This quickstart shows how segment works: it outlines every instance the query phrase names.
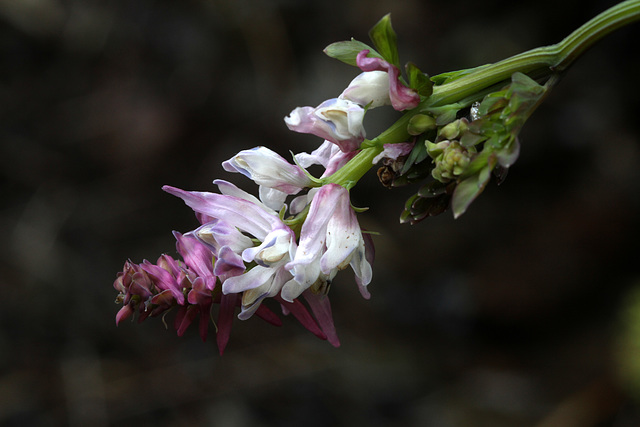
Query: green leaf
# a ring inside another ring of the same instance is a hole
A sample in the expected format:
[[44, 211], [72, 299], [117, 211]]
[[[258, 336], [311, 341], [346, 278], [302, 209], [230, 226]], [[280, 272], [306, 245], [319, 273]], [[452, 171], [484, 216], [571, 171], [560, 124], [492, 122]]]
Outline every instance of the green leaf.
[[[451, 204], [453, 212], [454, 218], [458, 218], [466, 211], [469, 206], [485, 188], [490, 176], [490, 170], [488, 165], [486, 168], [464, 180], [458, 184], [453, 194]], [[486, 169], [489, 173], [483, 173]]]
[[427, 74], [424, 73], [413, 63], [410, 62], [406, 64], [406, 69], [409, 80], [409, 86], [417, 91], [420, 96], [428, 97], [432, 94], [433, 90], [433, 83]]
[[460, 179], [465, 180], [473, 175], [477, 174], [489, 164], [492, 153], [492, 148], [485, 146], [483, 150], [477, 155], [473, 159], [467, 166], [464, 171], [460, 177]]
[[423, 138], [420, 138], [405, 161], [405, 163], [400, 171], [400, 175], [404, 175], [408, 172], [410, 168], [416, 164], [420, 163], [428, 157], [426, 146]]
[[502, 149], [496, 151], [497, 158], [500, 165], [505, 168], [509, 168], [516, 161], [519, 156], [520, 150], [520, 145], [518, 139], [515, 137], [511, 137], [507, 143], [503, 144], [504, 145]]
[[526, 92], [530, 92], [532, 96], [537, 97], [543, 94], [545, 90], [544, 86], [541, 85], [531, 78], [525, 74], [520, 72], [515, 72], [512, 76], [512, 83], [511, 87], [514, 92], [518, 92], [522, 93]]
[[505, 98], [505, 92], [503, 91], [492, 93], [486, 96], [481, 103], [478, 109], [478, 114], [482, 117], [501, 109], [505, 107], [508, 103], [508, 99]]
[[486, 136], [479, 133], [475, 133], [470, 129], [463, 134], [460, 140], [461, 145], [468, 148], [476, 145], [485, 140], [486, 140]]
[[416, 194], [410, 197], [405, 204], [405, 208], [400, 216], [400, 223], [409, 223], [413, 225], [430, 216], [436, 216], [446, 211], [449, 205], [450, 195], [445, 193], [443, 193], [437, 196], [428, 198], [423, 198]]
[[392, 27], [390, 14], [388, 14], [378, 21], [369, 32], [369, 36], [375, 47], [385, 60], [399, 68], [399, 57], [397, 47], [397, 37], [395, 32]]
[[421, 187], [417, 193], [419, 197], [426, 198], [431, 198], [439, 196], [445, 193], [448, 185], [437, 180], [433, 179]]
[[369, 50], [368, 56], [382, 58], [382, 57], [376, 50], [364, 43], [353, 39], [349, 41], [343, 41], [332, 43], [324, 49], [324, 53], [330, 57], [337, 59], [349, 65], [357, 66], [356, 59], [358, 54], [363, 50]]
[[[457, 116], [458, 110], [453, 104], [453, 108], [443, 108], [443, 112], [437, 116], [436, 121], [437, 126], [443, 126], [455, 120]], [[449, 107], [448, 105], [444, 107]]]

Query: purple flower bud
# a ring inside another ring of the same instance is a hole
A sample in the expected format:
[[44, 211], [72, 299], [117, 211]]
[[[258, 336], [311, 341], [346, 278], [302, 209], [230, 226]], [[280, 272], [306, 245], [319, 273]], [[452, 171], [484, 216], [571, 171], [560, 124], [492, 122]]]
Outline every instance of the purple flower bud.
[[415, 145], [413, 142], [409, 143], [383, 144], [383, 151], [371, 161], [374, 165], [384, 158], [388, 158], [396, 161], [399, 157], [407, 155], [411, 152]]
[[389, 85], [389, 95], [393, 108], [398, 111], [416, 108], [420, 101], [420, 97], [417, 92], [401, 83], [399, 79], [400, 75], [398, 68], [383, 59], [376, 57], [367, 57], [369, 50], [364, 49], [358, 54], [356, 60], [357, 65], [361, 70], [366, 72], [383, 71], [388, 73]]

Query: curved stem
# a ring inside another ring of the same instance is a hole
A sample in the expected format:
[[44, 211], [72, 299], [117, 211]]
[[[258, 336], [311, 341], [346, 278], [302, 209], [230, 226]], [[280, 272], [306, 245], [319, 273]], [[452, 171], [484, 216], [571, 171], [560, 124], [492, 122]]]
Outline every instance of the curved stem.
[[453, 81], [433, 88], [433, 94], [424, 103], [424, 107], [432, 107], [446, 105], [474, 94], [482, 89], [510, 78], [514, 72], [531, 73], [542, 72], [546, 77], [553, 72], [563, 72], [582, 54], [595, 43], [611, 32], [630, 23], [640, 20], [640, 0], [627, 0], [601, 13], [580, 27], [560, 42], [550, 46], [540, 47], [514, 56], [494, 64], [489, 65]]
[[536, 48], [496, 63], [485, 66], [448, 83], [433, 87], [433, 93], [416, 108], [408, 112], [382, 134], [365, 144], [362, 150], [342, 168], [332, 175], [324, 179], [323, 183], [335, 183], [350, 189], [374, 165], [372, 161], [383, 149], [382, 144], [407, 141], [408, 134], [405, 128], [411, 116], [434, 107], [442, 107], [457, 103], [468, 105], [485, 96], [491, 87], [505, 82], [516, 72], [522, 72], [532, 77], [545, 79], [563, 72], [581, 55], [595, 43], [613, 31], [640, 19], [640, 0], [627, 0], [601, 13], [580, 27], [560, 42], [554, 45]]
[[338, 184], [348, 189], [350, 189], [374, 166], [373, 159], [382, 152], [383, 148], [381, 144], [363, 149], [352, 159], [345, 165], [333, 174], [325, 179], [324, 184], [333, 183]]

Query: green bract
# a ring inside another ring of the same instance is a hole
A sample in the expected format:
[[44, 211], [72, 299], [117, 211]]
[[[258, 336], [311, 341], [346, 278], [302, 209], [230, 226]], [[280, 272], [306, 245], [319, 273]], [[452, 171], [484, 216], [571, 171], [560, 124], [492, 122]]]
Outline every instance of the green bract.
[[356, 40], [352, 38], [350, 41], [343, 41], [332, 43], [324, 49], [324, 53], [330, 57], [337, 59], [349, 65], [356, 66], [356, 58], [359, 52], [363, 50], [369, 50], [368, 56], [372, 57], [376, 57], [384, 59], [375, 49], [364, 43]]
[[433, 91], [433, 83], [427, 74], [423, 73], [414, 63], [410, 62], [406, 64], [406, 69], [409, 81], [409, 86], [417, 91], [419, 95], [423, 97], [427, 97], [431, 95]]
[[466, 147], [473, 147], [484, 143], [481, 153], [473, 160], [461, 175], [459, 183], [452, 197], [452, 206], [454, 217], [462, 215], [471, 203], [484, 189], [494, 168], [499, 165], [506, 169], [515, 162], [519, 152], [519, 146], [517, 136], [522, 126], [542, 100], [549, 87], [555, 83], [555, 79], [550, 79], [544, 87], [524, 74], [518, 72], [513, 74], [511, 83], [503, 90], [487, 95], [480, 104], [477, 111], [479, 118], [470, 123], [467, 130], [460, 139], [461, 144]]
[[395, 32], [392, 28], [390, 14], [387, 14], [377, 23], [373, 27], [369, 32], [369, 36], [378, 52], [381, 54], [383, 59], [399, 68], [399, 58], [397, 46], [397, 37]]

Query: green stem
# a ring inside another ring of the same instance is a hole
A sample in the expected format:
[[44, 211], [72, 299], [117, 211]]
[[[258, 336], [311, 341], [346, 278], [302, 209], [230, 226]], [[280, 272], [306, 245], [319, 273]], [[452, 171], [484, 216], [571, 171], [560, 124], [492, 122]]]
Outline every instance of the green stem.
[[350, 190], [374, 165], [373, 160], [376, 156], [382, 152], [383, 148], [381, 144], [377, 145], [363, 149], [352, 159], [345, 165], [333, 174], [325, 179], [324, 184], [333, 183], [338, 184]]
[[640, 19], [640, 0], [627, 0], [601, 13], [580, 27], [560, 42], [551, 46], [541, 47], [516, 55], [494, 64], [490, 64], [450, 82], [434, 87], [432, 95], [426, 99], [416, 108], [406, 113], [388, 129], [373, 140], [363, 142], [363, 149], [340, 170], [323, 180], [323, 184], [335, 183], [350, 189], [373, 165], [372, 161], [383, 149], [382, 144], [404, 142], [409, 138], [406, 128], [410, 118], [419, 112], [427, 111], [431, 108], [447, 106], [454, 104], [469, 105], [476, 100], [482, 99], [491, 87], [506, 82], [516, 72], [522, 72], [534, 78], [547, 78], [563, 72], [581, 55], [595, 43], [613, 31]]
[[550, 46], [540, 47], [514, 56], [494, 64], [489, 65], [453, 81], [433, 88], [433, 94], [424, 103], [424, 107], [432, 107], [446, 105], [472, 95], [482, 89], [509, 79], [514, 72], [547, 76], [555, 72], [563, 72], [582, 54], [595, 43], [613, 31], [631, 23], [640, 20], [640, 0], [627, 0], [601, 13], [580, 27], [560, 42]]

